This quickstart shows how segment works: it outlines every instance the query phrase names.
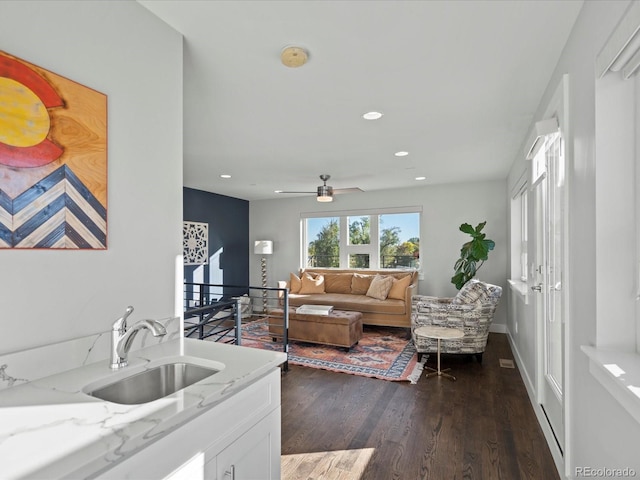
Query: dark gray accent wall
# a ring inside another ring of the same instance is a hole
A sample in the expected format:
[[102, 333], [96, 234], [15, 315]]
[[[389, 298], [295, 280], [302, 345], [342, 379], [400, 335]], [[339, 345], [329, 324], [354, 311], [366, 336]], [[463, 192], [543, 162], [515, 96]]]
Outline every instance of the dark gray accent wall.
[[[202, 270], [196, 271], [199, 267], [195, 266], [184, 266], [184, 276], [186, 282], [198, 282], [245, 286], [249, 284], [249, 202], [244, 200], [217, 194], [184, 187], [183, 192], [183, 221], [208, 223], [209, 265], [205, 265]], [[235, 295], [241, 293], [234, 289], [231, 293]]]

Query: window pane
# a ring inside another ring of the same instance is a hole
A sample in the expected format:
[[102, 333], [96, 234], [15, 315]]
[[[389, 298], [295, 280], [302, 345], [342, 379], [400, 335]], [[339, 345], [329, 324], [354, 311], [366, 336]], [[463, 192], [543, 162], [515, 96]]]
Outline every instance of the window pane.
[[339, 267], [339, 217], [328, 217], [326, 218], [311, 218], [307, 219], [307, 236], [308, 240], [307, 251], [307, 266], [312, 267]]
[[527, 281], [528, 275], [528, 264], [527, 253], [528, 249], [527, 244], [528, 238], [527, 240], [528, 233], [527, 229], [528, 219], [528, 195], [526, 187], [521, 195], [521, 251], [521, 257], [520, 261], [521, 265], [521, 274], [520, 279], [523, 281]]
[[419, 213], [404, 213], [402, 214], [392, 214], [380, 215], [379, 233], [380, 237], [380, 267], [385, 268], [419, 268], [420, 220]]
[[370, 245], [370, 216], [363, 216], [361, 217], [348, 217], [349, 233], [349, 245]]
[[350, 254], [349, 257], [349, 268], [361, 269], [364, 268], [369, 268], [370, 264], [370, 258], [369, 254]]

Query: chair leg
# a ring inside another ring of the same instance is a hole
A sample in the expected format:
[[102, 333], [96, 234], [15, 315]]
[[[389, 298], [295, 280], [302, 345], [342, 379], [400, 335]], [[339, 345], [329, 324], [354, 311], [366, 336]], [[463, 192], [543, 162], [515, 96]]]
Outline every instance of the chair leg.
[[476, 353], [475, 355], [477, 360], [479, 364], [482, 364], [482, 361], [483, 353]]

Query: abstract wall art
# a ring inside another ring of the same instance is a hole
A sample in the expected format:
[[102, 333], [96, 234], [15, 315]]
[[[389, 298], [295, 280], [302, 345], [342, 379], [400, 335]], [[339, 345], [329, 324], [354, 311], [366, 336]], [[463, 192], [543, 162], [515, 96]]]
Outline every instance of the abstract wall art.
[[184, 265], [199, 265], [208, 264], [208, 224], [199, 222], [183, 222], [183, 251]]
[[0, 51], [0, 249], [107, 249], [107, 96], [101, 93], [8, 54]]

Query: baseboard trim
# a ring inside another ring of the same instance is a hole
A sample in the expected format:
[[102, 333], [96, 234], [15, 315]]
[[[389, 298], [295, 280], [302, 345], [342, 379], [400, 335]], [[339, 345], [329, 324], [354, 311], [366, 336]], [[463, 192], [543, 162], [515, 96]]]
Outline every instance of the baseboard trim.
[[498, 324], [492, 323], [490, 327], [489, 331], [495, 333], [500, 333], [504, 334], [508, 333], [507, 326], [504, 324]]

